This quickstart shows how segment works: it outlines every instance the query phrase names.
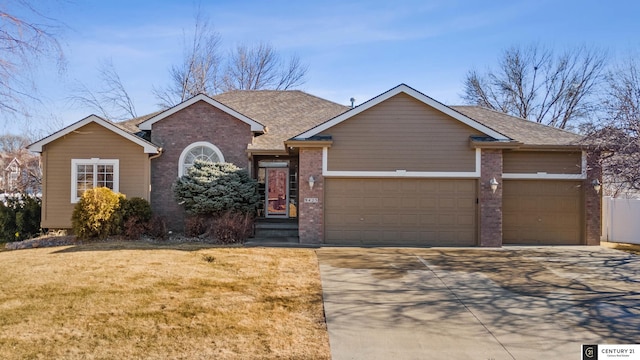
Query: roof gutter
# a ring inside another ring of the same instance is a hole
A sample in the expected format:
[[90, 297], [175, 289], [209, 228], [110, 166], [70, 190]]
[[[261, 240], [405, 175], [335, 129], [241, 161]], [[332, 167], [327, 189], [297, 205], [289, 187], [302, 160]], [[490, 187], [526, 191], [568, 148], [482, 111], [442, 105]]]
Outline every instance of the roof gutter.
[[159, 157], [163, 154], [163, 148], [161, 147], [156, 150], [158, 150], [157, 154], [156, 154], [149, 156], [149, 160], [151, 160], [155, 159]]
[[303, 140], [291, 139], [285, 141], [285, 146], [292, 148], [307, 148], [311, 147], [315, 148], [322, 147], [330, 147], [334, 141], [330, 139], [314, 140]]

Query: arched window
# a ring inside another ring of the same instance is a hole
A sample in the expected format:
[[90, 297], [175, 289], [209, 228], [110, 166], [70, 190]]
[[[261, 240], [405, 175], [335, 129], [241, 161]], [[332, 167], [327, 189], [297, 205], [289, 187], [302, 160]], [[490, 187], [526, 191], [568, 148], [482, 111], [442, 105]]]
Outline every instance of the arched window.
[[210, 162], [224, 162], [224, 157], [221, 151], [214, 145], [208, 142], [195, 142], [186, 147], [181, 154], [179, 161], [178, 176], [180, 177], [186, 174], [188, 168], [192, 166], [196, 160], [202, 160]]

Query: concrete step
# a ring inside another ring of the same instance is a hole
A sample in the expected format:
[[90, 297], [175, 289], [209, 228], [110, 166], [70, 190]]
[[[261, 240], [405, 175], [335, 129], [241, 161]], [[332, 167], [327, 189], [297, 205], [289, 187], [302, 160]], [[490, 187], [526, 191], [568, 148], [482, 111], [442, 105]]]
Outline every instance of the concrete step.
[[256, 238], [256, 237], [248, 239], [244, 244], [244, 246], [251, 247], [257, 247], [261, 246], [268, 247], [307, 247], [314, 248], [319, 246], [317, 245], [300, 244], [297, 236], [295, 237], [271, 238], [262, 238], [264, 237]]
[[269, 230], [279, 230], [277, 229], [287, 230], [291, 229], [292, 230], [297, 230], [298, 226], [297, 222], [267, 222], [259, 221], [254, 224], [256, 225], [255, 226], [256, 230], [262, 229]]
[[256, 228], [255, 233], [255, 238], [277, 238], [298, 237], [298, 229], [260, 229]]

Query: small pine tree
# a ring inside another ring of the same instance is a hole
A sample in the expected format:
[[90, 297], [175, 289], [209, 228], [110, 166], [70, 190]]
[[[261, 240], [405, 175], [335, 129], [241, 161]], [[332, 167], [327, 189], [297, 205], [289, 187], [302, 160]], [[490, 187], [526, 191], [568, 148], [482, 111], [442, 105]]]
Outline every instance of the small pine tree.
[[257, 209], [260, 200], [256, 180], [252, 179], [246, 171], [230, 163], [214, 163], [197, 160], [185, 176], [178, 179], [174, 185], [174, 191], [175, 199], [184, 206], [187, 212], [193, 215], [210, 215], [217, 217], [226, 212], [233, 212], [254, 215]]

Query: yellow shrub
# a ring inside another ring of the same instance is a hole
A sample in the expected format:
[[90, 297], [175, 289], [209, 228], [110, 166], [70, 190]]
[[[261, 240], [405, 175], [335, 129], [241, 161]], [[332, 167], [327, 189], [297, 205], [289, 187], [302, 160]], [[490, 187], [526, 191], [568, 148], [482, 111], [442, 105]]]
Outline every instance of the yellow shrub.
[[74, 233], [81, 239], [96, 238], [102, 238], [119, 233], [122, 226], [122, 213], [119, 211], [121, 204], [125, 197], [123, 194], [113, 192], [110, 188], [103, 187], [86, 190], [76, 205], [75, 205], [72, 217], [72, 224]]

